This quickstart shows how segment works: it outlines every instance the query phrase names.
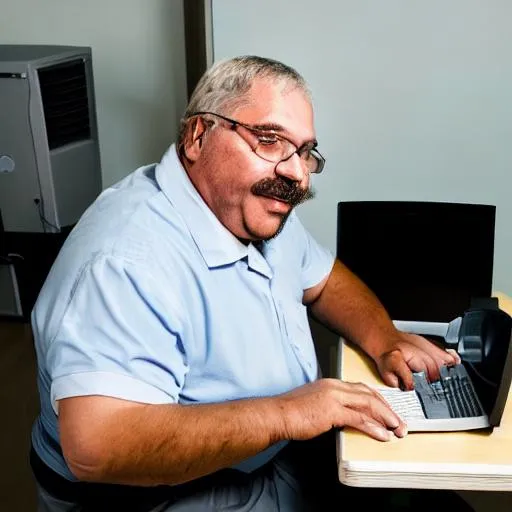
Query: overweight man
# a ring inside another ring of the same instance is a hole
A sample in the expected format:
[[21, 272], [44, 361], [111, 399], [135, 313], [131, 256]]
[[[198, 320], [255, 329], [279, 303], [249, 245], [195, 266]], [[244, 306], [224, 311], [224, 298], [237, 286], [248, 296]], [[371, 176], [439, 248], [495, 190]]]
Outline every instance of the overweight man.
[[412, 388], [412, 371], [425, 370], [433, 380], [442, 364], [453, 364], [456, 357], [418, 336], [398, 332], [371, 291], [306, 231], [294, 209], [311, 197], [311, 175], [321, 173], [326, 165], [316, 138], [311, 95], [303, 78], [291, 67], [270, 59], [248, 56], [218, 62], [202, 76], [183, 117], [179, 138], [158, 163], [140, 168], [102, 193], [82, 217], [66, 241], [42, 289], [31, 316], [37, 353], [41, 412], [33, 427], [31, 461], [37, 482], [40, 511], [103, 510], [172, 511], [190, 510], [275, 511], [328, 510], [318, 505], [343, 489], [336, 476], [334, 445], [318, 442], [336, 429], [349, 426], [381, 442], [406, 435], [406, 426], [375, 391], [364, 385], [320, 377], [307, 314], [361, 347], [370, 356], [387, 385]]

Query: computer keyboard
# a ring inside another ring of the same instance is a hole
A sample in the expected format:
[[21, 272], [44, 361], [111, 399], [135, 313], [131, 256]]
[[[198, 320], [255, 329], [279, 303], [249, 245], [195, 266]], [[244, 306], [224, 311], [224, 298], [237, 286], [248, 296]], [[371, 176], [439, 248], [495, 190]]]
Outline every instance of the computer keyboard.
[[460, 364], [452, 367], [441, 367], [440, 372], [440, 380], [430, 383], [427, 379], [425, 372], [418, 372], [413, 374], [415, 388], [414, 391], [402, 391], [392, 388], [383, 388], [377, 389], [396, 413], [406, 421], [417, 419], [439, 419], [477, 417], [485, 415], [468, 373], [463, 365]]
[[378, 391], [388, 403], [395, 413], [402, 418], [405, 422], [416, 419], [426, 419], [421, 403], [415, 391], [402, 391], [397, 388], [379, 388]]
[[480, 416], [484, 414], [483, 410], [466, 369], [462, 364], [451, 367], [442, 367], [440, 370], [440, 379], [432, 383], [429, 383], [424, 372], [415, 373], [413, 376], [415, 386], [415, 390], [423, 407], [426, 417], [430, 419], [443, 418], [462, 418], [467, 417]]

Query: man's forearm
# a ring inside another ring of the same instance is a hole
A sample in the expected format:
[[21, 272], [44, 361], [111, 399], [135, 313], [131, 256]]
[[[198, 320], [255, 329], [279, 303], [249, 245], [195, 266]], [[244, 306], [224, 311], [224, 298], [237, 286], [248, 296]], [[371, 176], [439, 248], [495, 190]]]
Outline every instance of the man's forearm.
[[316, 319], [334, 331], [346, 337], [357, 344], [371, 356], [375, 358], [386, 350], [385, 341], [386, 334], [394, 332], [394, 327], [387, 313], [377, 298], [370, 289], [346, 267], [337, 260], [322, 291], [318, 297], [310, 306], [310, 311]]
[[[221, 404], [187, 405], [149, 405], [135, 404], [120, 407], [115, 413], [104, 416], [94, 414], [99, 399], [101, 409], [118, 405], [120, 400], [103, 397], [78, 397], [72, 400], [89, 400], [87, 408], [81, 403], [79, 411], [73, 409], [73, 404], [61, 404], [61, 439], [68, 463], [78, 478], [84, 480], [139, 485], [178, 484], [229, 466], [254, 455], [285, 437], [285, 430], [277, 399], [267, 398], [234, 401]], [[92, 402], [93, 415], [102, 421], [91, 421], [90, 409], [88, 425], [77, 435], [81, 416]]]

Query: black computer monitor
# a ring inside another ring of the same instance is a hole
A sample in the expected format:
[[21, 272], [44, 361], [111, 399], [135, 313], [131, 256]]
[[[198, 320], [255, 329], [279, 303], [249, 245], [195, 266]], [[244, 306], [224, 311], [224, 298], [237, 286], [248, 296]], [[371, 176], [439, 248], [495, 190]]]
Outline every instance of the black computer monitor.
[[368, 285], [381, 301], [393, 319], [435, 321], [446, 322], [463, 313], [471, 304], [471, 299], [490, 297], [492, 292], [495, 224], [495, 205], [427, 202], [354, 201], [338, 203], [337, 234], [337, 257]]

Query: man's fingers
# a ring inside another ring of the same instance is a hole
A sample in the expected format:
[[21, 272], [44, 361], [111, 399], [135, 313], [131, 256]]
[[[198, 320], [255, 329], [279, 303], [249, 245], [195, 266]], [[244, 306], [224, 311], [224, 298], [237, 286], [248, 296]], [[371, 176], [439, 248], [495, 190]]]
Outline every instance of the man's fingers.
[[343, 423], [344, 425], [360, 431], [379, 441], [390, 441], [392, 432], [382, 425], [375, 421], [370, 417], [362, 413], [354, 411], [347, 411], [344, 417]]
[[395, 435], [396, 436], [402, 438], [406, 436], [408, 432], [406, 423], [404, 422], [402, 422], [400, 426], [396, 429], [393, 431]]
[[421, 358], [417, 356], [407, 363], [411, 369], [416, 372], [423, 371], [427, 374], [428, 378], [431, 382], [439, 380], [440, 375], [439, 370], [440, 364], [434, 359], [427, 354], [424, 354]]
[[446, 352], [451, 355], [453, 362], [453, 364], [461, 364], [461, 359], [459, 354], [453, 349], [446, 349]]
[[452, 349], [443, 349], [435, 346], [435, 352], [432, 352], [431, 355], [435, 361], [438, 367], [443, 365], [450, 366], [460, 363], [460, 358], [456, 352]]
[[398, 427], [392, 429], [394, 433], [397, 437], [405, 437], [406, 434], [407, 436], [407, 428], [406, 424], [402, 419], [391, 407], [391, 406], [387, 400], [379, 393], [377, 393], [382, 400], [386, 405], [387, 407], [391, 409], [394, 415], [398, 420], [399, 422]]
[[460, 358], [454, 349], [445, 349], [440, 347], [436, 344], [425, 337], [413, 334], [408, 334], [407, 336], [413, 344], [421, 349], [432, 357], [436, 363], [437, 366], [447, 365], [449, 366], [460, 363]]
[[394, 351], [386, 356], [380, 369], [381, 376], [386, 384], [393, 387], [398, 387], [401, 381], [404, 388], [410, 390], [414, 388], [412, 372], [400, 351]]
[[391, 387], [398, 388], [400, 385], [400, 380], [394, 373], [387, 371], [383, 373], [382, 377], [385, 384]]
[[437, 381], [440, 377], [440, 366], [452, 366], [460, 363], [460, 356], [452, 349], [448, 349], [446, 350], [435, 347], [435, 352], [422, 357], [422, 360], [425, 365], [425, 369], [430, 381]]
[[373, 391], [373, 395], [361, 394], [356, 391], [343, 393], [343, 405], [345, 410], [352, 411], [362, 414], [371, 418], [374, 423], [379, 424], [386, 429], [401, 432], [405, 429], [405, 425], [401, 419], [391, 408], [388, 403], [377, 391]]
[[381, 424], [366, 414], [354, 411], [349, 411], [344, 420], [344, 425], [358, 430], [380, 441], [389, 441], [394, 434], [397, 437], [405, 437], [407, 434], [407, 430], [406, 426], [402, 421], [397, 429], [392, 429], [386, 428]]

